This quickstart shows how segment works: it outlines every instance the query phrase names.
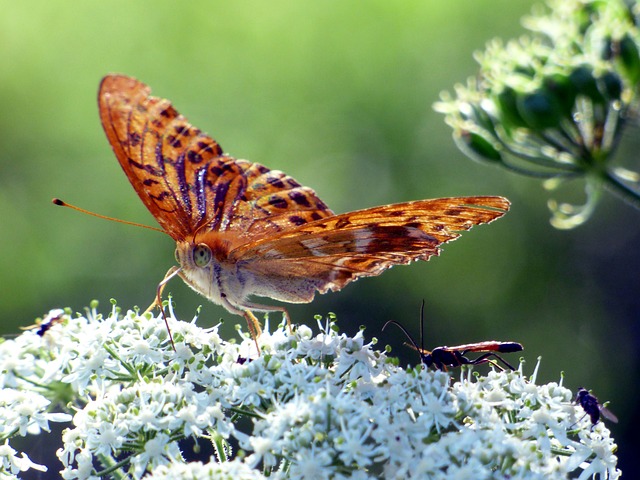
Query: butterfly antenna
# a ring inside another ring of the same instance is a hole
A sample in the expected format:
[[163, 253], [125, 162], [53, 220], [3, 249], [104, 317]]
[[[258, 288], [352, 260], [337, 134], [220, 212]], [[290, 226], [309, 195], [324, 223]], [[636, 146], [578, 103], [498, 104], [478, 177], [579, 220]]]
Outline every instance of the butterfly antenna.
[[201, 224], [196, 228], [195, 229], [192, 236], [192, 243], [196, 244], [195, 243], [195, 241], [196, 237], [200, 230], [201, 230], [207, 226], [208, 224], [208, 222], [204, 222]]
[[99, 218], [120, 223], [143, 228], [156, 231], [163, 233], [167, 233], [160, 229], [146, 225], [138, 223], [107, 216], [90, 211], [76, 206], [68, 203], [58, 198], [52, 199], [52, 203], [59, 206], [67, 207], [82, 213]]

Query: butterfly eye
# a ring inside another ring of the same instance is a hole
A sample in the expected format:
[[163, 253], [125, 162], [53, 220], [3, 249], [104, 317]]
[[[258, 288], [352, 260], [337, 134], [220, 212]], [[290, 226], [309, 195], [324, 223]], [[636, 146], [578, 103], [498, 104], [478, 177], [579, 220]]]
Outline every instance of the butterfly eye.
[[180, 258], [178, 249], [176, 248], [174, 252], [174, 256], [176, 261], [179, 263], [180, 263]]
[[194, 248], [193, 253], [193, 259], [195, 264], [199, 267], [204, 267], [209, 264], [212, 258], [212, 253], [210, 248], [205, 244], [199, 244]]

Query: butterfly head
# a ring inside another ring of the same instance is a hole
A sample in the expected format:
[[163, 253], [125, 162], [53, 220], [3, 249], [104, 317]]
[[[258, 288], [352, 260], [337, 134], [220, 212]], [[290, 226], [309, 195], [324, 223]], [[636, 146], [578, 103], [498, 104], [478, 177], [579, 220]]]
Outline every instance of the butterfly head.
[[190, 242], [181, 242], [177, 244], [175, 252], [175, 257], [178, 262], [185, 271], [199, 269], [207, 269], [213, 261], [213, 253], [210, 247], [204, 243], [194, 244]]
[[175, 257], [180, 266], [181, 276], [189, 286], [206, 297], [213, 300], [212, 285], [212, 280], [215, 269], [215, 259], [213, 251], [210, 246], [205, 243], [195, 243], [188, 241], [179, 241], [176, 246]]
[[225, 233], [215, 232], [197, 231], [189, 240], [178, 240], [176, 246], [175, 255], [176, 259], [180, 265], [185, 271], [201, 269], [210, 270], [214, 263], [222, 264], [228, 259], [232, 243], [230, 239], [225, 237]]
[[235, 270], [232, 262], [229, 257], [232, 242], [226, 239], [218, 232], [203, 232], [194, 236], [190, 239], [176, 242], [175, 256], [181, 270], [181, 276], [189, 286], [209, 299], [219, 304], [219, 297], [224, 296], [221, 291], [228, 288], [233, 289], [233, 285], [228, 285], [230, 273]]

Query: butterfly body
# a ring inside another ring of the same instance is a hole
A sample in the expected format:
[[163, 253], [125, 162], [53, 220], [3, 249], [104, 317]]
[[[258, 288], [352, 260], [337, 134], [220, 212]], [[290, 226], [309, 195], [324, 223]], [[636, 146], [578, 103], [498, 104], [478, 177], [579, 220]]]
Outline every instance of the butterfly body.
[[140, 198], [162, 227], [176, 242], [176, 257], [180, 266], [173, 271], [195, 290], [234, 313], [243, 314], [251, 324], [249, 311], [285, 311], [284, 307], [258, 304], [249, 299], [256, 295], [291, 303], [309, 303], [317, 292], [337, 291], [358, 278], [377, 275], [393, 265], [404, 264], [438, 255], [440, 245], [459, 236], [459, 232], [502, 216], [509, 209], [509, 201], [501, 197], [466, 197], [425, 200], [388, 205], [336, 215], [318, 197], [312, 189], [303, 186], [286, 174], [249, 161], [236, 159], [224, 153], [217, 142], [194, 127], [166, 100], [151, 96], [149, 87], [133, 78], [120, 75], [109, 75], [103, 79], [99, 93], [100, 116], [108, 139], [122, 167]]

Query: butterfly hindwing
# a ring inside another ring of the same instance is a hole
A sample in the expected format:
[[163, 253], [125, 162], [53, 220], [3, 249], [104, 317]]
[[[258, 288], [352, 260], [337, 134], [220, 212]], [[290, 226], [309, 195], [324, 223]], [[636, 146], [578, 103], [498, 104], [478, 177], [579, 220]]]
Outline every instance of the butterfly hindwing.
[[[416, 260], [426, 260], [431, 256], [439, 254], [439, 246], [458, 237], [461, 231], [467, 230], [474, 225], [490, 222], [504, 214], [509, 207], [508, 201], [501, 197], [459, 197], [419, 201], [382, 206], [334, 216], [303, 225], [297, 229], [281, 233], [268, 238], [241, 246], [230, 252], [230, 258], [242, 263], [244, 267], [255, 275], [269, 279], [272, 289], [282, 291], [290, 288], [292, 297], [299, 296], [309, 302], [316, 290], [324, 293], [329, 290], [339, 290], [348, 283], [361, 277], [377, 275], [391, 266], [409, 263]], [[295, 301], [290, 298], [279, 298], [286, 301]]]

